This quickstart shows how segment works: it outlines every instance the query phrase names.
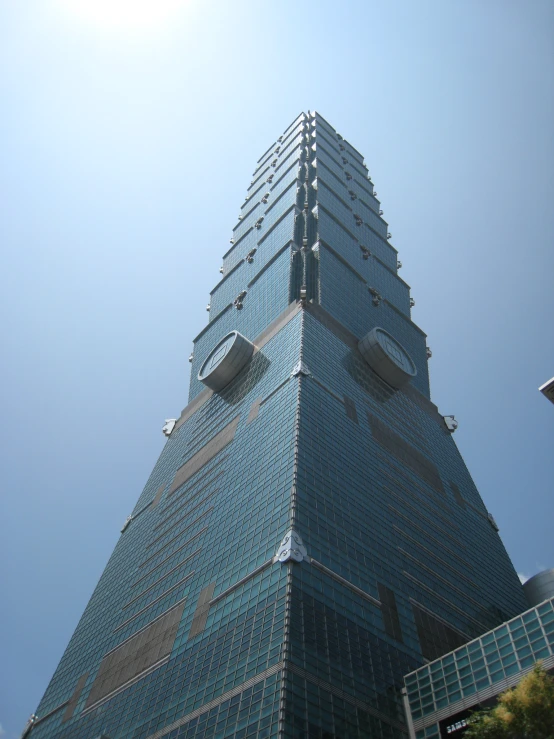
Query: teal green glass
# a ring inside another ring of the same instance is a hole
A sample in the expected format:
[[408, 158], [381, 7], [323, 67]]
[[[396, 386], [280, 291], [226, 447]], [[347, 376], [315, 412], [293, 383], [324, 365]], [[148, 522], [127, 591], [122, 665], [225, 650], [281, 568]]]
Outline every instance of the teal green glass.
[[[223, 247], [222, 272], [210, 295], [209, 322], [194, 340], [188, 404], [172, 430], [38, 708], [29, 735], [37, 739], [175, 739], [183, 737], [404, 737], [403, 679], [406, 674], [410, 705], [419, 716], [493, 678], [486, 645], [477, 653], [459, 652], [461, 659], [445, 659], [438, 671], [433, 661], [524, 610], [525, 602], [519, 580], [442, 416], [430, 399], [427, 336], [412, 320], [410, 288], [398, 274], [398, 256], [362, 155], [317, 113], [301, 113], [259, 159], [230, 242]], [[390, 384], [358, 350], [358, 341], [378, 326], [393, 336], [413, 361], [418, 373], [402, 390]], [[197, 375], [217, 343], [234, 330], [254, 345], [252, 358], [215, 393]], [[553, 632], [545, 632], [547, 612], [532, 621], [537, 636], [518, 648], [542, 655]], [[506, 645], [490, 640], [497, 673], [511, 669], [516, 652], [508, 635]], [[275, 556], [292, 528], [307, 554]], [[433, 662], [432, 669], [414, 673], [425, 661]]]

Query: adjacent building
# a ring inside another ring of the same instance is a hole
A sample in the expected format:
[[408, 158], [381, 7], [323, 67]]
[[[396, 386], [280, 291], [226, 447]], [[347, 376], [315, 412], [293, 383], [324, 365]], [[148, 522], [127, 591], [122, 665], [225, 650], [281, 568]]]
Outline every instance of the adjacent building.
[[554, 567], [540, 572], [525, 581], [523, 588], [529, 605], [533, 606], [538, 605], [546, 600], [554, 597]]
[[532, 669], [539, 659], [546, 670], [554, 672], [554, 596], [545, 601], [489, 632], [406, 676], [406, 706], [411, 739], [434, 739], [440, 737], [462, 737], [474, 710], [484, 707], [494, 705], [499, 694], [517, 684], [523, 675]]
[[165, 423], [168, 439], [26, 733], [34, 739], [173, 739], [185, 737], [407, 737], [402, 693], [404, 676], [520, 613], [526, 606], [524, 593], [497, 531], [454, 442], [455, 419], [442, 416], [430, 398], [427, 335], [413, 322], [411, 288], [399, 275], [401, 265], [379, 200], [361, 154], [318, 113], [301, 113], [258, 161], [209, 303], [209, 322], [194, 341], [189, 401], [179, 418]]

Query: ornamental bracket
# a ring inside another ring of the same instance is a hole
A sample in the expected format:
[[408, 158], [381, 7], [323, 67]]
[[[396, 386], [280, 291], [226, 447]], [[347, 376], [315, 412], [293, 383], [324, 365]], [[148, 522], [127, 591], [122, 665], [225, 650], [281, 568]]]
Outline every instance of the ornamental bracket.
[[301, 375], [306, 376], [312, 376], [307, 366], [301, 361], [298, 361], [291, 372], [291, 377], [297, 377]]
[[274, 557], [274, 562], [280, 561], [279, 562], [284, 563], [290, 560], [297, 562], [301, 562], [309, 559], [306, 549], [299, 534], [294, 531], [294, 529], [290, 529], [283, 539]]

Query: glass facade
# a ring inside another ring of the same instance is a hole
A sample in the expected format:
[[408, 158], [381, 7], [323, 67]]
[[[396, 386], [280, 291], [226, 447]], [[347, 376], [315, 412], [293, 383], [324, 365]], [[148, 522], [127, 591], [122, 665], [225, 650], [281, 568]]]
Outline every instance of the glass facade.
[[554, 598], [552, 598], [452, 652], [406, 676], [405, 681], [409, 709], [416, 738], [438, 737], [445, 733], [454, 734], [465, 727], [465, 721], [439, 721], [456, 715], [465, 709], [497, 695], [518, 682], [523, 673], [531, 669], [539, 659], [547, 669], [554, 670]]
[[[195, 339], [188, 404], [175, 425], [26, 733], [37, 739], [165, 739], [181, 737], [406, 737], [402, 697], [403, 676], [522, 611], [526, 604], [519, 580], [441, 415], [430, 399], [425, 333], [411, 321], [409, 287], [397, 274], [397, 256], [361, 155], [317, 113], [301, 114], [260, 158], [222, 265], [222, 277], [211, 293], [209, 323]], [[385, 330], [408, 354], [418, 373], [401, 391], [388, 383], [378, 364], [370, 366], [358, 349], [358, 341], [377, 326]], [[230, 344], [217, 358], [217, 372], [229, 373], [229, 383], [215, 393], [197, 375], [221, 340], [235, 330], [242, 337], [236, 346], [254, 346], [252, 357], [235, 372]]]

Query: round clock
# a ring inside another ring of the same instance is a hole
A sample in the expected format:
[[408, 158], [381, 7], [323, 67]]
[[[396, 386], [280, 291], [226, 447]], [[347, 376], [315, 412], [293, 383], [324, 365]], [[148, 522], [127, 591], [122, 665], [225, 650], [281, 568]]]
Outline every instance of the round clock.
[[197, 378], [214, 391], [222, 390], [240, 371], [246, 365], [253, 353], [254, 345], [237, 331], [233, 331], [221, 339], [212, 350], [202, 365]]
[[408, 383], [411, 379], [417, 375], [417, 370], [413, 361], [405, 348], [384, 329], [377, 327], [371, 330], [357, 345], [362, 355], [371, 368], [383, 379], [395, 388], [400, 388]]

